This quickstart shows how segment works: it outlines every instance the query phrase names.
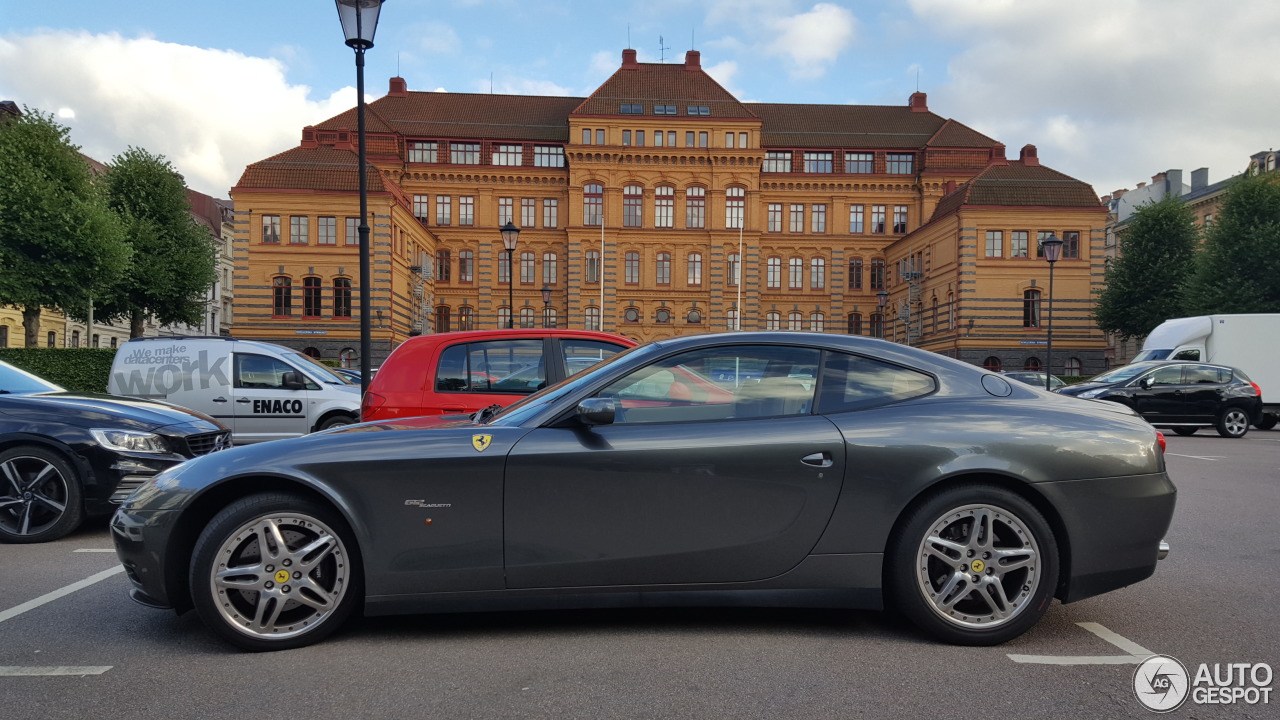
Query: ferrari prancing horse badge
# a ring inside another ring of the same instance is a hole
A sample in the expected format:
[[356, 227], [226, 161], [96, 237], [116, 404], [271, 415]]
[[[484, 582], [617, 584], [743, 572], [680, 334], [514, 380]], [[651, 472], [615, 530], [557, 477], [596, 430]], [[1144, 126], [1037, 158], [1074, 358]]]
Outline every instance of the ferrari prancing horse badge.
[[480, 434], [472, 436], [472, 445], [478, 452], [482, 452], [488, 448], [492, 441], [492, 436], [488, 434]]

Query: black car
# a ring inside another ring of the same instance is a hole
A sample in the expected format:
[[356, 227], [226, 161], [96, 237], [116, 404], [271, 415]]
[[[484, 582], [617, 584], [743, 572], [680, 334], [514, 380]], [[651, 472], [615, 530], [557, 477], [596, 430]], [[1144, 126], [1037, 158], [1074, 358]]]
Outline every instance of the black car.
[[211, 417], [167, 404], [101, 394], [72, 393], [0, 360], [0, 542], [31, 543], [57, 539], [75, 530], [86, 516], [109, 514], [137, 487], [161, 471], [193, 457], [229, 447], [231, 431]]
[[113, 539], [137, 601], [150, 607], [195, 608], [208, 626], [242, 649], [273, 650], [314, 643], [362, 608], [365, 614], [636, 605], [747, 604], [899, 609], [929, 634], [947, 642], [988, 645], [1014, 638], [1037, 622], [1055, 597], [1070, 603], [1139, 581], [1154, 573], [1176, 502], [1157, 431], [1125, 407], [1055, 396], [935, 353], [864, 337], [777, 332], [711, 334], [667, 339], [632, 348], [504, 409], [495, 406], [469, 416], [413, 418], [371, 422], [198, 458], [159, 475], [134, 493], [112, 518]]
[[1261, 390], [1239, 369], [1222, 365], [1181, 361], [1143, 361], [1119, 367], [1080, 383], [1069, 385], [1056, 392], [1086, 399], [1107, 400], [1123, 404], [1133, 409], [1154, 426], [1171, 428], [1178, 435], [1193, 435], [1199, 428], [1214, 427], [1222, 437], [1239, 438], [1246, 434], [1250, 425], [1259, 419], [1262, 409]]

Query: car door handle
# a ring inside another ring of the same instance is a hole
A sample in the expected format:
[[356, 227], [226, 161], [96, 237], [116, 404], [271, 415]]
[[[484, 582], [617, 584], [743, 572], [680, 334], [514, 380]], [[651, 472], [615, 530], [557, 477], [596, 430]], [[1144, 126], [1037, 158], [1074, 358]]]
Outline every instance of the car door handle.
[[248, 404], [251, 402], [250, 399], [246, 398], [238, 398], [236, 401], [237, 403]]
[[830, 455], [825, 452], [820, 452], [811, 454], [802, 458], [801, 461], [805, 464], [824, 468], [833, 466], [833, 462]]
[[212, 402], [219, 403], [226, 403], [228, 400], [224, 397], [220, 396], [213, 399], [212, 398]]

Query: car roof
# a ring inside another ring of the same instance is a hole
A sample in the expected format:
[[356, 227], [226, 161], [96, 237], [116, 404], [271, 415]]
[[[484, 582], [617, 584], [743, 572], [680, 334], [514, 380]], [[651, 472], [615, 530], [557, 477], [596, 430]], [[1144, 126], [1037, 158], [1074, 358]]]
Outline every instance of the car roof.
[[566, 337], [586, 339], [596, 339], [612, 342], [624, 341], [629, 347], [639, 343], [622, 335], [598, 331], [568, 329], [564, 328], [512, 328], [508, 329], [474, 330], [420, 335], [408, 338], [402, 345], [416, 345], [463, 341], [526, 337]]

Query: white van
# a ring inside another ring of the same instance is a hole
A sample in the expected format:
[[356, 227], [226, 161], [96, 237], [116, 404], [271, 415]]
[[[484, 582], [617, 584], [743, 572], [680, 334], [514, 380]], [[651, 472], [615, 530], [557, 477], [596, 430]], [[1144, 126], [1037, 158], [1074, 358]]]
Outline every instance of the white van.
[[232, 428], [234, 443], [244, 444], [303, 435], [315, 431], [358, 422], [360, 407], [359, 385], [350, 385], [327, 368], [295, 350], [275, 344], [222, 337], [153, 337], [128, 340], [119, 347], [112, 365], [108, 393], [160, 400], [209, 414]]

